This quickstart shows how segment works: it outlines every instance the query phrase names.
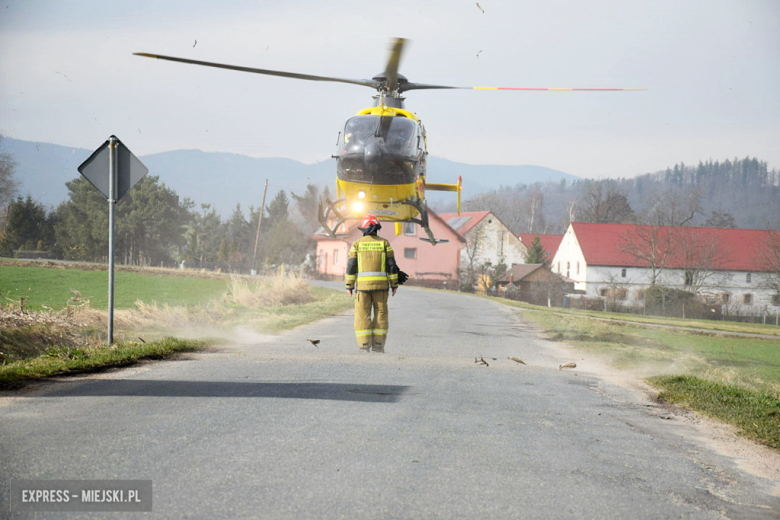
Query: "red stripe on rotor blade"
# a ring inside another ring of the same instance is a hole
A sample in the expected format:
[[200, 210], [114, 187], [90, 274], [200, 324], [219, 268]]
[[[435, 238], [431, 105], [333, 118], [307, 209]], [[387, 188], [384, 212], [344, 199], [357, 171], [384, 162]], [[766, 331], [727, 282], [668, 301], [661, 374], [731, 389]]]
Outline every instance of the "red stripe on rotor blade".
[[634, 90], [638, 90], [636, 89], [610, 88], [568, 88], [564, 89], [560, 88], [526, 88], [504, 87], [498, 87], [497, 90], [503, 90], [526, 91], [562, 91], [566, 90], [577, 91], [615, 91]]

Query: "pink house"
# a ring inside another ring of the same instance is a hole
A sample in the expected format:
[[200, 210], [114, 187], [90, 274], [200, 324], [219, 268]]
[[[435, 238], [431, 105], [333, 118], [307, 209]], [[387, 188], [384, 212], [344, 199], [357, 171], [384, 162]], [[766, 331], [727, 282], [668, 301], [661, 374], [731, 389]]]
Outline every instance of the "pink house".
[[[399, 268], [410, 276], [409, 284], [424, 285], [447, 286], [457, 288], [461, 250], [466, 240], [431, 210], [429, 222], [432, 231], [437, 238], [450, 241], [435, 246], [419, 239], [427, 236], [420, 227], [412, 223], [403, 223], [401, 235], [395, 235], [393, 222], [385, 222], [379, 236], [387, 239], [392, 245]], [[328, 237], [322, 230], [313, 236], [317, 241], [317, 272], [335, 279], [343, 279], [346, 267], [349, 249], [353, 241], [361, 237], [362, 233], [357, 228], [358, 221], [348, 221], [338, 231], [345, 234], [335, 239]]]

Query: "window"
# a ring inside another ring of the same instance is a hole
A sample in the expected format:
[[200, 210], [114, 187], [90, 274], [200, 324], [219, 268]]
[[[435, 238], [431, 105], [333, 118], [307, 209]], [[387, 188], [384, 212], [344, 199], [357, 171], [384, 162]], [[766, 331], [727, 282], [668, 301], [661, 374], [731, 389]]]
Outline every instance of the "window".
[[645, 300], [647, 290], [645, 289], [636, 289], [635, 294], [636, 300], [640, 301]]
[[403, 230], [404, 235], [411, 236], [415, 236], [416, 234], [415, 223], [411, 222], [404, 222], [404, 232]]
[[749, 283], [751, 282], [751, 273], [746, 273], [746, 282]]
[[570, 277], [570, 262], [567, 262], [566, 273], [567, 278]]
[[771, 300], [772, 304], [772, 305], [779, 306], [780, 306], [780, 294], [775, 294], [774, 296], [773, 294]]
[[684, 273], [684, 284], [687, 286], [692, 286], [694, 281], [694, 276], [692, 271], [688, 270], [687, 269]]
[[404, 251], [404, 258], [411, 259], [416, 259], [416, 256], [417, 248], [405, 248]]
[[607, 288], [604, 288], [600, 289], [600, 296], [603, 297], [607, 297], [608, 293], [608, 289]]
[[748, 293], [743, 295], [743, 304], [747, 305], [751, 305], [753, 303], [753, 299], [752, 294]]
[[334, 249], [333, 252], [333, 263], [334, 265], [338, 265], [338, 255], [339, 251], [336, 249]]
[[578, 261], [576, 265], [576, 270], [578, 276], [580, 273], [580, 262]]
[[728, 293], [722, 293], [721, 295], [721, 299], [723, 303], [729, 303], [730, 301], [730, 294]]
[[625, 278], [627, 274], [627, 269], [623, 268], [621, 271], [621, 277]]
[[498, 251], [498, 255], [503, 257], [504, 253], [504, 249], [505, 233], [502, 229], [498, 235], [498, 241], [499, 239], [498, 246], [499, 244]]
[[618, 288], [616, 291], [616, 295], [618, 300], [625, 300], [627, 299], [628, 291], [626, 288]]

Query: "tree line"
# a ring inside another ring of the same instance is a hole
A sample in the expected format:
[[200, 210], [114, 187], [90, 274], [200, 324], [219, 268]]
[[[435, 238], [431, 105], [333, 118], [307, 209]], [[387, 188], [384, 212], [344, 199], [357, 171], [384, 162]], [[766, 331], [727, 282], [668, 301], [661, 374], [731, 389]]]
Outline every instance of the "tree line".
[[[464, 208], [469, 211], [490, 209], [516, 233], [562, 234], [571, 221], [605, 223], [650, 223], [665, 211], [670, 214], [668, 225], [690, 225], [758, 229], [780, 229], [780, 171], [768, 169], [767, 163], [753, 158], [736, 159], [720, 162], [711, 160], [691, 166], [681, 163], [665, 170], [628, 179], [579, 180], [515, 185], [481, 193], [464, 202]], [[451, 212], [455, 206], [449, 205], [437, 209]]]
[[[481, 193], [464, 202], [465, 211], [490, 210], [516, 233], [562, 234], [570, 222], [633, 223], [661, 226], [702, 225], [706, 226], [780, 229], [780, 173], [754, 158], [729, 160], [700, 162], [696, 167], [680, 163], [666, 170], [629, 179], [582, 180], [524, 184]], [[237, 206], [229, 217], [223, 218], [208, 204], [198, 204], [187, 198], [181, 200], [174, 190], [161, 183], [159, 177], [146, 176], [117, 205], [115, 252], [119, 263], [170, 266], [184, 261], [189, 266], [256, 268], [261, 264], [300, 264], [314, 248], [313, 234], [317, 228], [319, 198], [328, 196], [327, 190], [310, 184], [302, 194], [279, 192], [265, 208], [258, 240], [259, 208]], [[15, 163], [8, 154], [0, 153], [0, 216], [0, 256], [13, 256], [20, 251], [71, 260], [104, 261], [108, 251], [108, 216], [106, 199], [81, 177], [67, 183], [68, 199], [54, 209], [48, 209], [31, 197], [15, 197], [18, 185], [14, 177]], [[433, 208], [444, 212], [454, 208]]]
[[[183, 261], [190, 267], [222, 267], [245, 270], [270, 265], [301, 263], [314, 246], [312, 236], [316, 230], [318, 200], [328, 192], [310, 184], [301, 195], [291, 193], [292, 201], [284, 190], [279, 191], [265, 208], [258, 240], [258, 223], [260, 219], [260, 208], [249, 207], [247, 212], [238, 203], [229, 218], [224, 219], [208, 204], [197, 205], [187, 197], [181, 200], [174, 190], [160, 182], [159, 177], [147, 175], [116, 204], [115, 255], [118, 262], [131, 265], [174, 266]], [[14, 176], [15, 162], [6, 154], [0, 154], [0, 204], [3, 208], [0, 232], [0, 256], [11, 257], [18, 256], [56, 258], [80, 261], [104, 262], [108, 253], [108, 209], [106, 199], [85, 179], [80, 177], [67, 183], [68, 199], [55, 208], [49, 209], [31, 197], [15, 197], [17, 186]]]

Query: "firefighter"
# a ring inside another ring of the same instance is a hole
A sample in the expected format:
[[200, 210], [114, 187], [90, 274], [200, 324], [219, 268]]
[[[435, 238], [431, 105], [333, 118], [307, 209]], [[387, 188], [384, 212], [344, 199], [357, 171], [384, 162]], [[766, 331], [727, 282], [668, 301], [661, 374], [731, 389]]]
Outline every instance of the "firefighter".
[[398, 269], [390, 242], [376, 235], [381, 226], [375, 215], [367, 215], [358, 227], [363, 232], [363, 236], [351, 245], [345, 277], [346, 289], [351, 297], [355, 291], [355, 334], [360, 351], [383, 353], [389, 326], [388, 313], [388, 294], [391, 290], [394, 297], [398, 286]]

